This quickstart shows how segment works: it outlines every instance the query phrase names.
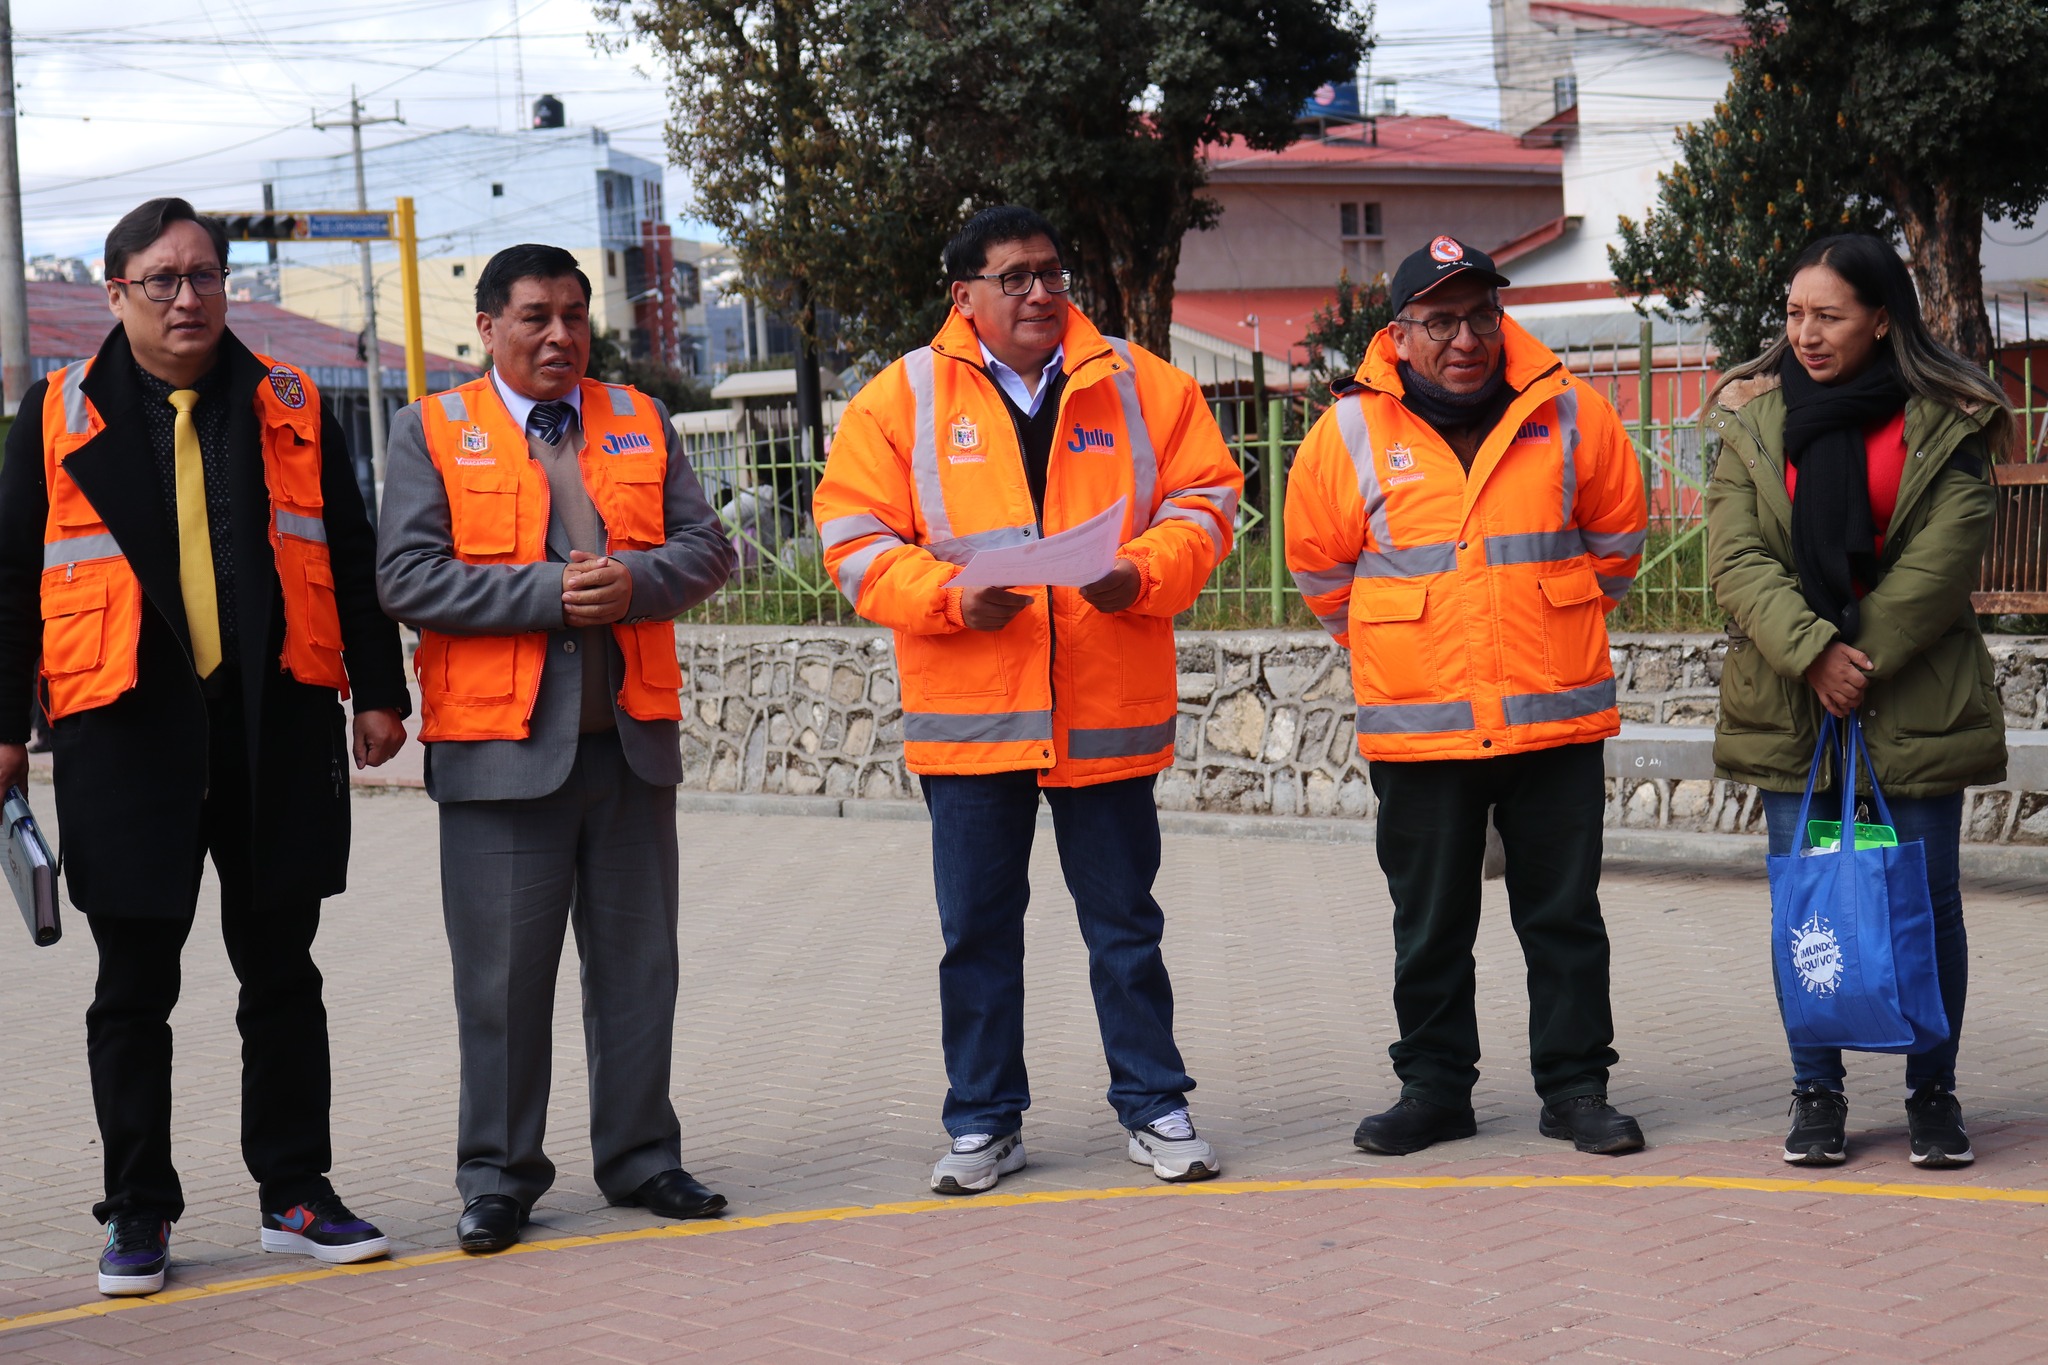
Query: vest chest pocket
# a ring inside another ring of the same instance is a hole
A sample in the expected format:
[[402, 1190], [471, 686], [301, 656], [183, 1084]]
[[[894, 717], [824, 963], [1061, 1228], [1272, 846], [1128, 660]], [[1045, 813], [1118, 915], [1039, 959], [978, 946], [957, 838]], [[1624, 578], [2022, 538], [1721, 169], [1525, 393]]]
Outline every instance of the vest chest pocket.
[[1575, 688], [1605, 678], [1609, 675], [1604, 618], [1604, 596], [1592, 568], [1582, 565], [1569, 571], [1539, 579], [1538, 584], [1543, 602], [1542, 611], [1546, 664], [1552, 683], [1559, 688]]
[[603, 476], [609, 490], [608, 505], [599, 507], [611, 540], [616, 544], [624, 543], [628, 548], [653, 546], [665, 543], [665, 515], [663, 503], [664, 468], [662, 461], [598, 457], [604, 459]]
[[52, 570], [53, 577], [45, 579], [40, 597], [43, 622], [42, 670], [49, 677], [59, 677], [97, 669], [103, 659], [107, 597], [106, 584], [96, 579], [64, 581], [62, 570]]
[[1365, 694], [1381, 700], [1407, 700], [1433, 695], [1437, 684], [1434, 649], [1424, 622], [1427, 605], [1427, 585], [1419, 582], [1382, 583], [1360, 580], [1354, 587], [1350, 605], [1352, 654], [1359, 681]]
[[462, 469], [460, 482], [461, 494], [450, 506], [454, 549], [463, 556], [509, 555], [517, 550], [517, 522], [519, 507], [519, 489], [516, 477], [509, 479], [494, 470]]

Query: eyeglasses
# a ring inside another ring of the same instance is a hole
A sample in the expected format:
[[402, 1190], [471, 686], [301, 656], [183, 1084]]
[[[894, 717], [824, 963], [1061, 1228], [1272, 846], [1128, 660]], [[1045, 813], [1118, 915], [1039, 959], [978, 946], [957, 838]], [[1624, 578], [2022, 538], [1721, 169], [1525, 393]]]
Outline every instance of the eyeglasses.
[[1019, 270], [994, 275], [988, 274], [974, 275], [966, 278], [996, 281], [1005, 295], [1022, 297], [1031, 294], [1034, 281], [1042, 283], [1049, 294], [1063, 294], [1071, 290], [1072, 272], [1062, 267], [1035, 272]]
[[1503, 309], [1485, 308], [1466, 315], [1438, 315], [1427, 319], [1397, 318], [1396, 322], [1407, 326], [1422, 327], [1431, 339], [1440, 342], [1452, 341], [1458, 336], [1461, 328], [1469, 325], [1475, 337], [1489, 336], [1499, 331], [1502, 325]]
[[108, 277], [109, 282], [125, 285], [139, 285], [147, 299], [161, 303], [175, 301], [185, 282], [189, 282], [195, 296], [203, 298], [223, 294], [229, 270], [225, 268], [206, 268], [188, 273], [152, 273], [139, 278]]

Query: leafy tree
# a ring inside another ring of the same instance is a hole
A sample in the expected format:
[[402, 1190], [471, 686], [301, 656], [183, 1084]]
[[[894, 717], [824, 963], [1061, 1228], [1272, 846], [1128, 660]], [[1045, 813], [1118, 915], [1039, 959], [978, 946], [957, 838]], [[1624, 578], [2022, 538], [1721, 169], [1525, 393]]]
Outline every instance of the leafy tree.
[[1309, 351], [1310, 400], [1317, 407], [1327, 406], [1331, 399], [1330, 386], [1335, 380], [1352, 377], [1374, 338], [1394, 317], [1386, 276], [1379, 276], [1362, 285], [1353, 281], [1347, 271], [1340, 274], [1334, 299], [1315, 313], [1302, 340]]
[[1609, 248], [1614, 277], [1625, 289], [1640, 295], [1660, 293], [1678, 305], [1695, 304], [1726, 364], [1756, 355], [1783, 326], [1784, 279], [1792, 261], [1814, 237], [1842, 231], [1890, 232], [1893, 221], [1889, 201], [1873, 193], [1832, 107], [1809, 86], [1780, 83], [1764, 66], [1762, 45], [1751, 45], [1734, 56], [1730, 88], [1708, 121], [1679, 130], [1680, 162], [1658, 177], [1658, 199], [1646, 221], [1620, 219], [1621, 249]]
[[627, 384], [661, 401], [671, 413], [705, 410], [719, 405], [711, 398], [710, 387], [677, 369], [649, 359], [634, 358], [620, 345], [617, 329], [611, 329], [601, 333], [593, 332], [588, 373], [606, 382]]
[[1655, 287], [1678, 299], [1697, 292], [1753, 354], [1760, 285], [1736, 277], [1769, 264], [1772, 302], [1785, 263], [1815, 235], [1847, 228], [1895, 228], [1902, 235], [1929, 324], [1965, 355], [1987, 359], [1993, 343], [1982, 297], [1981, 238], [1987, 213], [2029, 222], [2048, 194], [2048, 158], [2039, 141], [2037, 112], [2048, 99], [2048, 5], [2026, 0], [1745, 0], [1751, 45], [1735, 61], [1729, 97], [1710, 122], [1684, 136], [1685, 159], [1662, 183], [1659, 204], [1645, 224], [1625, 224], [1623, 249], [1613, 254], [1617, 279], [1630, 288]]

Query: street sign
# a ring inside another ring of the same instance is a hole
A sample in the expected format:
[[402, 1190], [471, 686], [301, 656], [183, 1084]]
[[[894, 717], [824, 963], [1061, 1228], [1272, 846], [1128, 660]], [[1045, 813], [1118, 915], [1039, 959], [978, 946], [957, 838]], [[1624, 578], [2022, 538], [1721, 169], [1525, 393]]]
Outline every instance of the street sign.
[[222, 212], [210, 215], [222, 223], [231, 241], [339, 241], [388, 240], [396, 237], [390, 211], [356, 211], [294, 212], [266, 210]]

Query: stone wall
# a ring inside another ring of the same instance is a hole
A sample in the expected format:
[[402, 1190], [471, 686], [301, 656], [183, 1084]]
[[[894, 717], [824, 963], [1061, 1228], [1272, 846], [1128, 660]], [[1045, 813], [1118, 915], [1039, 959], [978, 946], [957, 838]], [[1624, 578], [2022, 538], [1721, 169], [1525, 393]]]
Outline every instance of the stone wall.
[[[690, 684], [682, 739], [686, 787], [711, 791], [911, 799], [917, 789], [901, 758], [901, 714], [889, 632], [871, 628], [690, 626], [679, 629], [679, 651]], [[1174, 766], [1160, 777], [1157, 800], [1164, 809], [1297, 816], [1371, 818], [1375, 803], [1355, 742], [1347, 655], [1325, 636], [1304, 631], [1183, 632], [1179, 648], [1180, 725]], [[1613, 653], [1623, 718], [1641, 724], [1712, 728], [1724, 638], [1704, 635], [1616, 636]], [[1695, 831], [1761, 832], [1761, 811], [1750, 788], [1700, 777], [1630, 778], [1609, 782], [1609, 824]], [[2006, 638], [1993, 645], [2009, 728], [2048, 730], [2048, 640]], [[1982, 842], [2048, 843], [2048, 794], [2007, 787], [1972, 792], [1965, 837]]]

